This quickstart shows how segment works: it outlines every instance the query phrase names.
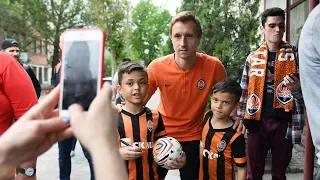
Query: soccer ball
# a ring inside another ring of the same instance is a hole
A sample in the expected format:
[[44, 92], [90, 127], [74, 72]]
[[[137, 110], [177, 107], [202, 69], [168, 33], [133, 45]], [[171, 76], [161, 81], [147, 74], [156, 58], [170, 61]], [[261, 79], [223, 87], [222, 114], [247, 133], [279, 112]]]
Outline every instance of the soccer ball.
[[153, 157], [155, 162], [160, 166], [164, 168], [168, 169], [168, 166], [174, 161], [176, 161], [176, 158], [182, 158], [182, 148], [181, 144], [174, 138], [172, 137], [165, 137], [158, 139], [155, 143], [153, 149]]

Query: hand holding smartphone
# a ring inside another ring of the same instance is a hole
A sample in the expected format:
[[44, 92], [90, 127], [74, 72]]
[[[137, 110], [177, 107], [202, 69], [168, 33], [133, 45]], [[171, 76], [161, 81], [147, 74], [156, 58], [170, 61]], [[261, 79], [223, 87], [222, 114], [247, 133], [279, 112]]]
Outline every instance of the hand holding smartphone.
[[298, 80], [299, 78], [299, 73], [290, 73], [289, 75], [294, 81], [294, 75]]
[[70, 116], [68, 110], [69, 106], [75, 103], [80, 104], [86, 113], [88, 110], [91, 103], [102, 87], [102, 78], [104, 71], [104, 51], [106, 35], [101, 29], [72, 29], [63, 33], [62, 57], [61, 81], [60, 104], [59, 108], [61, 117], [68, 119]]

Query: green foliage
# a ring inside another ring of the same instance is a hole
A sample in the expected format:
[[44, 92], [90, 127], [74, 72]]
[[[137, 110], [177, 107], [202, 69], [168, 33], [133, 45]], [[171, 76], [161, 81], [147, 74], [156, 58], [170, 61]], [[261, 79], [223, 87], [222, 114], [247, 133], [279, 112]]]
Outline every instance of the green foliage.
[[109, 75], [114, 74], [117, 62], [120, 62], [123, 58], [128, 56], [127, 40], [126, 36], [130, 31], [130, 27], [128, 21], [129, 15], [128, 17], [129, 6], [127, 0], [91, 0], [89, 3], [89, 10], [86, 19], [88, 23], [93, 26], [99, 27], [105, 30], [107, 34], [107, 41], [106, 43], [107, 49], [110, 53], [109, 59], [110, 61], [107, 60], [105, 64], [105, 75]]
[[139, 60], [144, 60], [146, 66], [154, 59], [158, 57], [163, 55], [165, 44], [165, 38], [168, 34], [168, 25], [171, 18], [169, 11], [156, 6], [149, 0], [141, 0], [133, 10], [132, 15], [133, 30], [132, 39], [132, 46], [134, 50], [135, 57]]
[[46, 40], [48, 44], [53, 47], [53, 54], [50, 58], [52, 66], [53, 68], [59, 61], [60, 55], [60, 51], [59, 42], [60, 36], [65, 30], [75, 28], [80, 28], [85, 26], [84, 19], [86, 5], [84, 0], [29, 0], [27, 1], [21, 1], [25, 12], [24, 16], [28, 17], [28, 23], [32, 25], [32, 28], [36, 30], [37, 36]]
[[26, 11], [20, 1], [8, 0], [0, 0], [0, 31], [5, 30], [6, 32], [4, 39], [5, 38], [13, 38], [20, 42], [20, 50], [22, 51], [26, 51], [30, 49], [30, 44], [34, 42], [34, 40], [36, 37], [36, 32], [35, 30], [29, 22], [28, 24], [29, 18], [29, 17], [25, 15]]
[[250, 2], [247, 0], [243, 0], [241, 6], [238, 0], [209, 0], [205, 1], [199, 0], [184, 0], [180, 11], [188, 10], [193, 12], [197, 15], [201, 22], [203, 33], [202, 39], [198, 51], [218, 57], [222, 62], [227, 70], [228, 76], [236, 79], [240, 79], [243, 65], [247, 56], [259, 43], [260, 38], [257, 34], [259, 23], [258, 14], [257, 16], [260, 0], [255, 0]]

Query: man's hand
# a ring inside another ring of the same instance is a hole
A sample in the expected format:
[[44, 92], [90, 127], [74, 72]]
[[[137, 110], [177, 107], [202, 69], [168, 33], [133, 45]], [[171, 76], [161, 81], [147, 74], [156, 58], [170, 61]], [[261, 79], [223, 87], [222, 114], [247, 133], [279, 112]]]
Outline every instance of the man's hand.
[[176, 158], [175, 161], [174, 161], [170, 164], [168, 168], [169, 170], [178, 169], [183, 168], [181, 167], [185, 166], [186, 162], [186, 156], [185, 152], [182, 152], [182, 157], [180, 158]]
[[299, 91], [301, 86], [300, 87], [300, 82], [299, 78], [295, 75], [293, 74], [289, 74], [291, 75], [286, 75], [284, 78], [284, 84], [291, 92], [295, 92]]
[[140, 157], [141, 157], [142, 153], [140, 148], [128, 146], [126, 147], [120, 148], [119, 150], [121, 157], [125, 160], [131, 160], [136, 159]]
[[235, 129], [239, 132], [240, 131], [242, 131], [242, 134], [244, 134], [246, 129], [245, 126], [244, 126], [241, 118], [235, 116], [233, 117], [234, 121], [233, 129]]

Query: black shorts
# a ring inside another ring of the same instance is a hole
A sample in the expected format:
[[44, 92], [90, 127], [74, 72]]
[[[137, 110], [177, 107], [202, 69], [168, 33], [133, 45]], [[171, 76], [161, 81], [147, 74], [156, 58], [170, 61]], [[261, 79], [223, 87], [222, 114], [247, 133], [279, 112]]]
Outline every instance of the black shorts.
[[[194, 180], [198, 179], [199, 173], [200, 157], [200, 143], [199, 139], [194, 141], [180, 142], [180, 143], [182, 146], [183, 150], [186, 154], [186, 164], [183, 168], [179, 169], [180, 173], [180, 176], [181, 180]], [[158, 171], [158, 175], [160, 180], [165, 178], [167, 174], [168, 170], [164, 168], [158, 166], [157, 171]]]

